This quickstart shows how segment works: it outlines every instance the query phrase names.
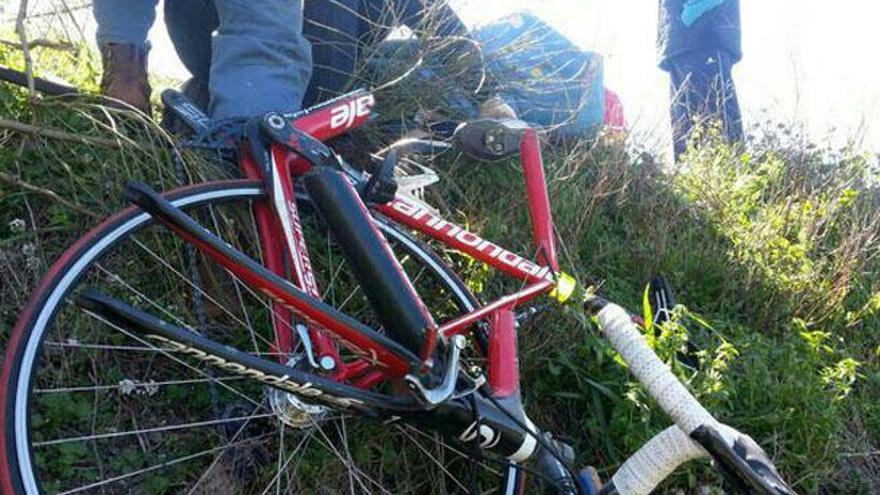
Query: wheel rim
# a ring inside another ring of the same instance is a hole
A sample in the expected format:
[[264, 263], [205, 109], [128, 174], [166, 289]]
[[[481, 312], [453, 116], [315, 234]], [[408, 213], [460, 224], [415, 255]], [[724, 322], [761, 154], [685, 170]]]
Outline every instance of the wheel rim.
[[[186, 427], [190, 429], [214, 429], [227, 424], [242, 425], [235, 431], [229, 433], [228, 445], [221, 445], [222, 452], [228, 452], [231, 445], [235, 448], [237, 439], [241, 438], [243, 433], [248, 433], [248, 438], [244, 441], [253, 443], [255, 439], [261, 439], [261, 433], [247, 432], [251, 424], [273, 418], [273, 414], [267, 411], [260, 400], [255, 400], [254, 411], [246, 411], [238, 415], [221, 416], [222, 422], [216, 418], [186, 423], [145, 425], [123, 431], [108, 431], [90, 432], [90, 436], [84, 439], [68, 432], [63, 436], [52, 438], [34, 439], [37, 443], [33, 450], [45, 448], [59, 449], [62, 455], [71, 455], [63, 452], [78, 439], [82, 443], [88, 442], [93, 443], [118, 440], [124, 438], [128, 439], [154, 436], [160, 433], [172, 431], [181, 431]], [[166, 387], [196, 387], [198, 382], [181, 383], [170, 380], [133, 380], [128, 378], [115, 382], [90, 384], [90, 390], [58, 390], [40, 389], [40, 376], [32, 381], [30, 376], [19, 376], [19, 385], [16, 390], [16, 402], [19, 408], [31, 407], [30, 411], [26, 409], [17, 411], [15, 415], [16, 437], [18, 457], [26, 462], [32, 462], [31, 430], [26, 422], [29, 415], [35, 413], [37, 408], [29, 406], [28, 396], [33, 384], [35, 393], [53, 394], [96, 393], [110, 391], [122, 395], [126, 389], [126, 396], [151, 397]], [[322, 446], [326, 455], [335, 456], [341, 459], [357, 457], [348, 449], [343, 450], [335, 448], [334, 441], [340, 438], [344, 439], [355, 433], [349, 417], [342, 417], [325, 423], [334, 426], [329, 435], [326, 428], [314, 428], [312, 434], [305, 434], [282, 428], [276, 432], [275, 440], [283, 447], [300, 442], [289, 450], [278, 448], [278, 457], [273, 460], [277, 468], [266, 486], [273, 489], [266, 493], [283, 492], [282, 487], [310, 490], [310, 487], [297, 487], [294, 481], [281, 479], [290, 476], [291, 466], [294, 462], [294, 455], [306, 441], [316, 443]], [[467, 490], [464, 484], [448, 471], [446, 459], [434, 459], [439, 456], [448, 456], [450, 452], [462, 452], [459, 447], [438, 444], [438, 440], [433, 436], [407, 426], [395, 425], [382, 430], [383, 436], [397, 437], [416, 445], [415, 451], [437, 461], [435, 469], [441, 474], [441, 481], [452, 486], [447, 489], [435, 486], [429, 487], [436, 493]], [[193, 482], [194, 485], [183, 492], [197, 493], [211, 487], [217, 477], [212, 472], [221, 456], [214, 456], [217, 451], [204, 451], [186, 454], [176, 458], [163, 460], [160, 466], [153, 464], [138, 468], [143, 471], [138, 475], [138, 470], [129, 471], [139, 478], [153, 472], [166, 473], [174, 470], [174, 466], [191, 461], [194, 455], [212, 456], [213, 460], [203, 473], [211, 476], [201, 476]], [[347, 482], [347, 487], [340, 485], [342, 492], [362, 493], [367, 492], [383, 493], [387, 491], [383, 487], [385, 479], [376, 480], [372, 473], [372, 466], [364, 470], [356, 465], [353, 470], [350, 466], [346, 475], [347, 479], [336, 479], [338, 483]], [[27, 370], [32, 369], [44, 336], [47, 324], [55, 321], [51, 309], [44, 309], [34, 327], [38, 330], [28, 341], [21, 368], [23, 374], [28, 375]], [[65, 278], [53, 289], [52, 298], [42, 307], [47, 308], [57, 307], [61, 296], [67, 297], [71, 285], [76, 285], [76, 270], [71, 270], [67, 273], [72, 279]], [[122, 234], [147, 221], [146, 215], [142, 215], [131, 219], [112, 231]], [[34, 471], [22, 464], [23, 480], [27, 493], [36, 493], [36, 479], [25, 479]], [[58, 342], [46, 341], [46, 347], [56, 344], [69, 344], [57, 347], [68, 350], [72, 348], [84, 349], [88, 344], [81, 342]], [[396, 237], [399, 245], [412, 250], [418, 250], [418, 246], [405, 236]], [[106, 245], [112, 245], [113, 239], [109, 237], [103, 241], [90, 248], [88, 252], [100, 252], [107, 249]], [[241, 197], [257, 197], [261, 194], [259, 189], [251, 186], [240, 191]], [[214, 194], [218, 197], [229, 193], [226, 189], [222, 193], [203, 193], [201, 196], [190, 197], [186, 200], [194, 203], [198, 199], [205, 200], [209, 195]], [[424, 485], [413, 485], [407, 488], [414, 493], [427, 493]], [[460, 298], [460, 304], [470, 304], [464, 293], [453, 295]], [[234, 377], [212, 377], [220, 382], [232, 381]], [[157, 486], [151, 492], [164, 493], [168, 487]], [[95, 493], [102, 493], [106, 485], [93, 486]], [[70, 487], [51, 486], [49, 488], [68, 492]], [[97, 255], [82, 257], [82, 263], [86, 264]], [[429, 256], [422, 260], [428, 265], [437, 262]], [[78, 401], [71, 405], [72, 414], [77, 414]], [[380, 226], [388, 233], [395, 232], [384, 224]], [[260, 337], [256, 334], [250, 333], [252, 343]], [[72, 449], [74, 455], [85, 455], [77, 449]], [[238, 318], [238, 323], [248, 326], [248, 322]], [[463, 291], [461, 287], [453, 283], [454, 290]], [[178, 200], [179, 206], [190, 204], [182, 200]], [[431, 482], [436, 478], [429, 476], [424, 478]], [[259, 353], [260, 341], [254, 346]], [[303, 458], [299, 457], [297, 462], [303, 464]], [[438, 445], [444, 449], [442, 453], [437, 449]], [[97, 386], [106, 387], [102, 390], [96, 390]], [[36, 424], [45, 432], [45, 426]], [[405, 268], [410, 266], [403, 259]], [[102, 350], [92, 349], [96, 354]], [[124, 349], [113, 349], [121, 353]], [[89, 487], [87, 484], [75, 488]], [[122, 483], [125, 479], [113, 482]], [[379, 464], [386, 463], [384, 458]], [[390, 435], [387, 430], [393, 429]], [[60, 432], [64, 429], [55, 428]], [[38, 465], [41, 459], [36, 459]], [[418, 280], [418, 273], [414, 278]]]

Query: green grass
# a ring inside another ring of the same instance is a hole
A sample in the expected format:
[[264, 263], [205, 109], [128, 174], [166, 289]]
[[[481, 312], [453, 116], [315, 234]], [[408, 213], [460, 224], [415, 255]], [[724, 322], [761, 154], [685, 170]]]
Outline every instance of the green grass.
[[[644, 286], [654, 273], [665, 273], [677, 290], [679, 319], [652, 342], [711, 411], [722, 420], [748, 432], [764, 447], [800, 493], [875, 493], [880, 487], [880, 279], [877, 260], [880, 213], [874, 158], [849, 149], [829, 150], [805, 145], [770, 126], [744, 152], [716, 143], [690, 153], [682, 166], [672, 169], [646, 154], [629, 153], [613, 142], [546, 149], [547, 173], [565, 269], [630, 308], [639, 308]], [[41, 127], [114, 141], [114, 146], [94, 146], [0, 129], [0, 171], [29, 185], [0, 183], [0, 347], [28, 295], [53, 259], [95, 219], [122, 206], [121, 185], [128, 178], [141, 178], [163, 188], [201, 179], [208, 171], [200, 157], [187, 153], [182, 173], [172, 165], [173, 141], [150, 123], [101, 106], [92, 98], [29, 101], [24, 91], [0, 87], [0, 116]], [[615, 354], [590, 325], [570, 312], [552, 310], [541, 314], [519, 330], [526, 405], [533, 420], [577, 445], [578, 463], [596, 465], [605, 477], [642, 443], [669, 424], [669, 420], [628, 376]], [[428, 201], [443, 206], [444, 214], [526, 254], [531, 251], [521, 174], [514, 164], [478, 164], [459, 158], [436, 164], [445, 181], [429, 192]], [[88, 58], [53, 54], [38, 61], [81, 87], [93, 90], [97, 72]], [[669, 490], [719, 484], [710, 467], [695, 463], [677, 473], [664, 487]], [[487, 298], [502, 285], [480, 268], [462, 260], [467, 280]], [[674, 361], [688, 338], [703, 350], [696, 373]], [[0, 63], [19, 65], [16, 53], [0, 50]], [[82, 453], [66, 452], [73, 460]]]
[[[691, 153], [678, 169], [664, 168], [648, 156], [632, 156], [613, 146], [598, 146], [586, 152], [546, 154], [551, 193], [566, 265], [613, 299], [639, 309], [643, 287], [654, 273], [665, 273], [677, 290], [678, 301], [692, 311], [680, 310], [693, 341], [703, 350], [697, 374], [675, 366], [701, 400], [724, 421], [748, 432], [764, 446], [800, 492], [873, 493], [880, 484], [877, 468], [880, 331], [878, 309], [878, 194], [872, 183], [872, 158], [852, 151], [791, 148], [768, 139], [742, 153], [718, 143]], [[594, 329], [577, 322], [571, 315], [549, 314], [520, 331], [528, 404], [540, 420], [577, 439], [582, 462], [600, 465], [608, 475], [624, 457], [670, 422], [620, 368], [612, 351], [594, 336]], [[523, 253], [530, 248], [525, 213], [520, 187], [522, 176], [513, 166], [459, 164], [448, 171], [452, 183], [441, 194], [492, 238], [513, 236]], [[655, 344], [671, 364], [688, 337], [673, 326]], [[713, 478], [706, 470], [692, 465], [668, 485], [692, 486]]]

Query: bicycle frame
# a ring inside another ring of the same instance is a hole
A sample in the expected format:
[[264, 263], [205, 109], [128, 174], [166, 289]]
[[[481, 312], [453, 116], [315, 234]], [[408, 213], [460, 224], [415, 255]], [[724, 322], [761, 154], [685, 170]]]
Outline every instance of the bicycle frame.
[[[296, 201], [298, 192], [293, 179], [313, 167], [305, 157], [326, 156], [328, 149], [300, 130], [285, 138], [274, 134], [268, 146], [259, 135], [242, 147], [241, 164], [246, 177], [263, 181], [267, 200], [255, 202], [253, 207], [263, 251], [262, 264], [231, 247], [144, 184], [130, 183], [126, 191], [129, 199], [245, 283], [267, 295], [272, 302], [273, 327], [276, 334], [275, 351], [282, 354], [292, 351], [295, 339], [289, 325], [291, 313], [306, 323], [295, 332], [313, 345], [317, 364], [325, 371], [313, 381], [290, 379], [300, 373], [296, 369], [219, 348], [217, 344], [119, 303], [86, 296], [83, 307], [140, 328], [149, 337], [162, 342], [174, 341], [179, 348], [206, 362], [229, 363], [245, 376], [255, 376], [313, 394], [307, 396], [331, 404], [349, 404], [368, 414], [426, 423], [430, 428], [452, 438], [473, 443], [520, 465], [538, 452], [543, 460], [550, 455], [556, 479], [572, 479], [563, 466], [561, 444], [543, 438], [543, 434], [527, 419], [520, 402], [514, 307], [546, 293], [563, 302], [575, 292], [574, 279], [558, 271], [553, 231], [537, 136], [533, 131], [524, 133], [521, 148], [525, 163], [529, 204], [539, 261], [531, 261], [444, 220], [401, 197], [373, 209], [527, 283], [527, 287], [425, 331], [425, 342], [419, 354], [321, 301], [307, 253]], [[448, 366], [438, 369], [432, 361], [434, 344], [442, 340], [447, 346], [478, 321], [488, 322], [488, 390], [475, 394], [482, 386], [478, 380], [455, 396], [458, 364], [455, 349], [446, 353]], [[325, 140], [369, 119], [372, 96], [361, 91], [290, 118], [291, 125], [301, 125]], [[440, 370], [449, 389], [431, 394], [435, 402], [429, 402], [427, 389], [414, 396], [383, 396], [366, 390], [385, 380], [406, 384], [418, 392], [419, 378]], [[505, 493], [512, 495], [523, 479], [515, 464], [506, 470]], [[337, 360], [339, 343], [358, 357], [346, 363]], [[262, 122], [291, 130], [277, 121], [278, 114], [267, 114]], [[304, 142], [321, 148], [322, 154], [300, 145]], [[345, 394], [358, 395], [362, 400], [346, 401]], [[360, 198], [344, 179], [356, 204]], [[391, 252], [384, 238], [377, 232], [381, 246]]]
[[[442, 322], [436, 330], [444, 340], [466, 332], [478, 321], [488, 320], [490, 324], [488, 354], [488, 381], [497, 397], [508, 397], [518, 390], [514, 307], [548, 293], [561, 300], [567, 299], [575, 289], [573, 279], [559, 271], [550, 209], [538, 136], [534, 130], [528, 130], [523, 137], [520, 148], [533, 235], [537, 255], [533, 261], [446, 220], [399, 195], [389, 203], [375, 206], [375, 211], [399, 223], [407, 226], [527, 284], [522, 290], [498, 299], [447, 322]], [[291, 278], [300, 290], [317, 299], [319, 295], [305, 246], [292, 178], [310, 170], [310, 164], [280, 144], [273, 143], [269, 152], [270, 171], [260, 166], [253, 152], [243, 154], [241, 164], [247, 178], [260, 178], [270, 186], [272, 204], [255, 205], [255, 214], [263, 247], [264, 265], [274, 273], [284, 277], [285, 260], [292, 268]], [[335, 340], [340, 339], [350, 345], [355, 339], [345, 323], [331, 317], [334, 325], [324, 325], [325, 331], [313, 324], [308, 333], [318, 363], [330, 359], [336, 364], [334, 379], [351, 381], [355, 385], [366, 389], [387, 378], [399, 379], [412, 371], [411, 363], [405, 363], [376, 343], [360, 343], [353, 347], [366, 359], [347, 365], [340, 362]], [[365, 92], [356, 92], [289, 118], [293, 126], [321, 140], [337, 136], [368, 121], [371, 116], [372, 96]], [[284, 321], [289, 321], [290, 310], [315, 320], [314, 308], [307, 303], [274, 303], [276, 344], [280, 353], [290, 352], [294, 341]], [[265, 292], [276, 293], [272, 287], [261, 286]]]

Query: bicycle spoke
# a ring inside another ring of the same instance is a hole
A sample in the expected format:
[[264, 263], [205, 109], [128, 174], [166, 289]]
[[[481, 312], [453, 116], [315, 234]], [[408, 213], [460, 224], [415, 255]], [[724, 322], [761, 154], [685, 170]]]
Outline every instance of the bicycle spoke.
[[187, 429], [210, 427], [237, 421], [273, 417], [274, 413], [261, 414], [263, 415], [244, 417], [239, 417], [215, 420], [209, 420], [176, 425], [172, 425], [150, 428], [145, 428], [127, 431], [58, 439], [32, 443], [34, 447], [41, 447], [50, 446], [74, 442], [78, 442], [116, 438], [131, 435], [137, 435], [151, 433], [159, 433]]
[[[224, 381], [233, 381], [246, 379], [244, 377], [238, 376], [227, 376], [208, 379], [198, 379], [178, 380], [159, 382], [150, 382], [142, 380], [133, 382], [131, 386], [135, 388], [142, 386], [147, 386], [158, 389], [163, 387], [184, 385], [201, 384]], [[96, 392], [104, 391], [123, 390], [126, 386], [126, 384], [121, 383], [110, 385], [100, 385], [85, 387], [69, 387], [49, 389], [35, 389], [33, 393], [40, 394], [67, 393]], [[169, 352], [169, 350], [164, 351]]]
[[[254, 331], [250, 316], [244, 303], [241, 292], [241, 283], [238, 278], [233, 275], [230, 271], [224, 268], [224, 272], [232, 279], [236, 297], [239, 303], [242, 313], [244, 319], [245, 327], [248, 331], [254, 348], [254, 352], [259, 352], [259, 347], [257, 340], [256, 332]], [[219, 234], [220, 229], [217, 220], [214, 208], [210, 208], [210, 212], [215, 231]]]
[[[208, 475], [219, 462], [222, 456], [229, 451], [229, 447], [245, 430], [252, 420], [258, 417], [258, 416], [252, 414], [246, 418], [243, 424], [238, 429], [232, 437], [226, 444], [220, 452], [213, 460], [209, 466], [205, 470], [192, 488], [188, 491], [188, 495], [191, 495], [195, 490], [208, 476]], [[255, 408], [252, 413], [262, 408], [262, 405]]]
[[247, 439], [234, 444], [229, 444], [211, 449], [206, 450], [193, 454], [181, 457], [145, 468], [80, 487], [59, 493], [58, 495], [70, 495], [102, 487], [110, 484], [115, 483], [161, 469], [167, 468], [177, 464], [194, 460], [214, 453], [232, 447], [258, 441], [268, 435], [251, 439]]
[[413, 444], [423, 453], [437, 465], [439, 469], [443, 472], [457, 485], [463, 490], [467, 492], [468, 488], [455, 477], [446, 467], [443, 462], [439, 461], [434, 455], [417, 440], [413, 436], [408, 434], [404, 429], [398, 429], [408, 437]]
[[236, 323], [247, 329], [253, 337], [257, 337], [267, 345], [272, 346], [271, 342], [260, 336], [255, 333], [252, 327], [249, 327], [247, 323], [240, 318], [214, 297], [206, 292], [203, 288], [196, 284], [182, 273], [170, 265], [167, 260], [160, 257], [147, 247], [135, 239], [135, 242], [163, 265], [173, 272], [172, 273], [191, 288], [196, 290], [201, 294], [208, 299], [209, 302], [217, 307], [228, 316]]
[[275, 476], [270, 480], [266, 488], [261, 493], [261, 495], [267, 494], [274, 484], [276, 488], [276, 495], [281, 494], [281, 480], [282, 476], [294, 458], [294, 456], [312, 439], [310, 434], [303, 435], [303, 437], [291, 453], [287, 457], [287, 459], [282, 462], [284, 452], [283, 445], [283, 440], [286, 432], [286, 428], [281, 428], [279, 435], [280, 435], [278, 459], [277, 467]]
[[323, 446], [334, 455], [347, 470], [351, 480], [356, 481], [361, 488], [369, 493], [369, 488], [361, 480], [361, 476], [378, 488], [384, 493], [390, 493], [379, 483], [368, 476], [353, 462], [347, 462], [346, 458], [334, 445], [332, 441], [327, 436], [323, 429], [319, 427], [317, 429], [323, 439], [316, 438], [317, 442]]
[[46, 342], [44, 345], [51, 347], [56, 347], [93, 350], [112, 350], [121, 351], [144, 352], [169, 352], [174, 350], [172, 349], [165, 349], [156, 347], [152, 348], [133, 346], [128, 346], [108, 345], [87, 343], [85, 344], [77, 342]]

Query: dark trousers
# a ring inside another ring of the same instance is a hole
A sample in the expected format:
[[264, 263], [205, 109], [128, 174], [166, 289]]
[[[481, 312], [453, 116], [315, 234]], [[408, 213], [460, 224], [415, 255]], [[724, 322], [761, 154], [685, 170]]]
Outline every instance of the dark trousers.
[[[392, 27], [397, 25], [418, 26], [429, 11], [440, 17], [436, 32], [438, 36], [463, 35], [466, 29], [454, 12], [443, 2], [420, 0], [304, 0], [302, 35], [310, 42], [313, 65], [310, 82], [303, 98], [303, 107], [309, 107], [357, 87], [362, 83], [353, 77], [359, 61], [373, 44], [386, 37]], [[165, 21], [172, 41], [183, 63], [193, 76], [185, 92], [202, 107], [209, 79], [212, 55], [211, 50], [212, 32], [218, 28], [218, 19], [213, 0], [165, 0]]]
[[696, 132], [701, 132], [709, 126], [719, 125], [723, 136], [728, 143], [737, 143], [743, 139], [743, 132], [741, 114], [731, 71], [733, 63], [730, 54], [722, 50], [693, 51], [671, 59], [668, 67], [671, 81], [671, 116], [674, 150], [676, 161], [686, 151], [692, 135]]
[[[302, 33], [310, 43], [313, 63], [312, 78], [303, 98], [303, 107], [308, 107], [338, 95], [351, 85], [351, 78], [357, 63], [359, 47], [368, 40], [366, 35], [370, 26], [379, 24], [369, 16], [377, 10], [369, 7], [373, 2], [369, 0], [305, 0], [303, 14], [304, 20]], [[205, 108], [212, 57], [211, 44], [212, 34], [219, 25], [218, 15], [212, 0], [165, 0], [165, 20], [169, 35], [182, 62], [193, 76], [186, 86], [185, 93], [201, 107]]]

